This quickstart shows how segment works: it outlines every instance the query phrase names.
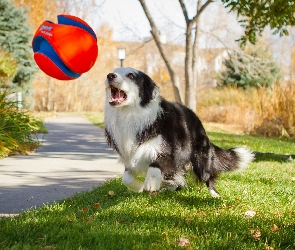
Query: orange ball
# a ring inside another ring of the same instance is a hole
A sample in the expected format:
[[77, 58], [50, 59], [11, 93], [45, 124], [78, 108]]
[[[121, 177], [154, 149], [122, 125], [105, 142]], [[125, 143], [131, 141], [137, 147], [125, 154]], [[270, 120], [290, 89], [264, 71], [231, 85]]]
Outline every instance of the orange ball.
[[34, 53], [34, 58], [36, 63], [43, 72], [52, 77], [61, 80], [70, 80], [78, 78], [82, 74], [90, 70], [96, 61], [98, 54], [97, 38], [91, 27], [84, 21], [77, 17], [69, 15], [58, 15], [58, 25], [50, 21], [44, 21], [37, 30], [33, 38], [32, 45]]

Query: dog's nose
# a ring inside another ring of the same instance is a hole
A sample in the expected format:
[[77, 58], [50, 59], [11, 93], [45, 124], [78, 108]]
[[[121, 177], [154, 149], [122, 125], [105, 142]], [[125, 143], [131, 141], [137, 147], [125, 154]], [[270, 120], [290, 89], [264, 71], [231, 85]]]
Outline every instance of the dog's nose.
[[117, 75], [113, 73], [109, 73], [107, 76], [108, 81], [109, 80], [112, 80], [117, 77]]

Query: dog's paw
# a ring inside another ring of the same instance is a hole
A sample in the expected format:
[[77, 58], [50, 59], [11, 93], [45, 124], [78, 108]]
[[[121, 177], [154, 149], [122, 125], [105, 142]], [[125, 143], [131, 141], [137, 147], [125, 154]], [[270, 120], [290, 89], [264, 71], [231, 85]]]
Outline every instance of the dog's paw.
[[144, 190], [151, 192], [157, 191], [160, 189], [162, 180], [161, 171], [160, 169], [151, 167], [148, 170], [144, 184]]
[[128, 171], [125, 171], [122, 180], [123, 184], [130, 190], [134, 192], [135, 192], [139, 193], [143, 191], [143, 186], [144, 186], [143, 182], [140, 181], [136, 179], [134, 175]]
[[212, 190], [209, 190], [212, 197], [215, 198], [220, 198], [220, 195], [215, 191], [211, 189]]

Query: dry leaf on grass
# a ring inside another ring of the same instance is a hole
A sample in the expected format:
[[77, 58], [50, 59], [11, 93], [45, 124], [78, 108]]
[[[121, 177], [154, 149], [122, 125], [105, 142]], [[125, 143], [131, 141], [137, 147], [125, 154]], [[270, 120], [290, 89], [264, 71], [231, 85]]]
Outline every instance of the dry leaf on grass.
[[110, 195], [111, 197], [115, 195], [114, 191], [109, 191], [108, 193], [109, 197]]
[[268, 246], [264, 249], [267, 250], [274, 250], [274, 248], [270, 246]]
[[88, 207], [84, 207], [81, 211], [83, 213], [87, 213], [89, 211]]
[[68, 222], [72, 222], [72, 218], [71, 220], [70, 217], [67, 215], [66, 214], [66, 218]]
[[95, 203], [93, 206], [93, 208], [97, 209], [100, 208], [100, 204], [99, 203]]
[[278, 231], [281, 229], [275, 224], [271, 227], [271, 231], [274, 232]]
[[254, 217], [256, 214], [256, 212], [252, 210], [249, 210], [245, 212], [244, 215], [245, 217], [250, 218]]
[[185, 238], [182, 237], [179, 239], [178, 246], [186, 246], [190, 244], [189, 240]]
[[250, 232], [255, 240], [256, 241], [258, 241], [260, 239], [261, 235], [261, 231], [258, 229], [254, 230], [250, 230]]

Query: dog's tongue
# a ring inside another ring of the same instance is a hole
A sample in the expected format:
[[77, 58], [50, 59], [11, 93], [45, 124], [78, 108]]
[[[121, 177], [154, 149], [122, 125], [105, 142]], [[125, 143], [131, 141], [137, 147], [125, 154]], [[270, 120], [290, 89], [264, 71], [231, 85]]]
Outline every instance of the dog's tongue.
[[121, 93], [121, 91], [116, 91], [115, 95], [112, 95], [111, 100], [109, 101], [114, 102], [116, 102], [118, 104], [122, 103], [124, 100], [124, 93]]

